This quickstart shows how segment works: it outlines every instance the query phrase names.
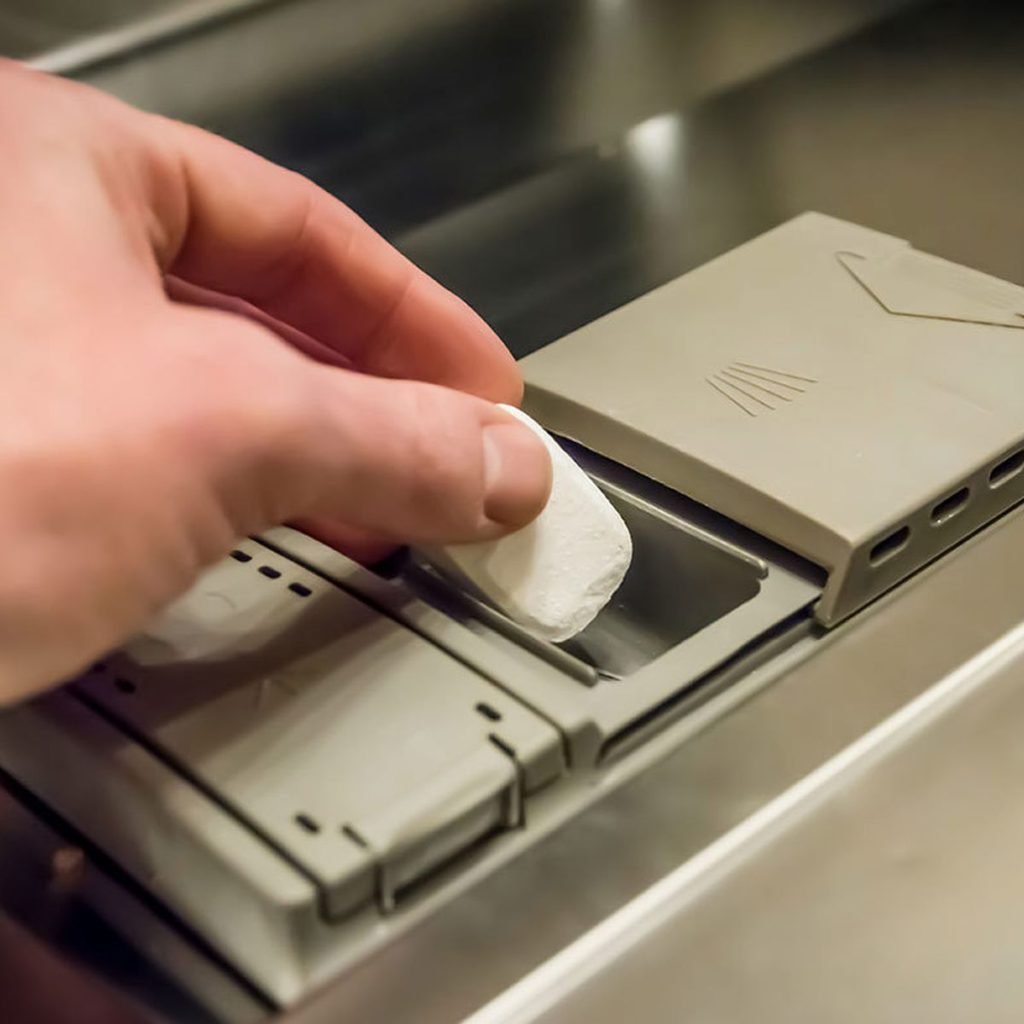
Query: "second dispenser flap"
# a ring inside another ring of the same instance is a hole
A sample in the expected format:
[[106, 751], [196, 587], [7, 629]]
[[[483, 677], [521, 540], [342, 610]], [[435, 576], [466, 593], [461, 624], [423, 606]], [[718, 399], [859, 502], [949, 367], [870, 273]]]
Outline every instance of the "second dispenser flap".
[[337, 917], [376, 897], [386, 911], [403, 889], [492, 832], [520, 825], [523, 799], [564, 771], [560, 736], [554, 728], [432, 644], [356, 598], [252, 541], [207, 574], [145, 634], [75, 684], [86, 700], [188, 776], [317, 883], [327, 916]]
[[528, 383], [527, 409], [549, 428], [715, 509], [828, 570], [829, 580], [816, 614], [825, 624], [838, 621], [1024, 496], [1024, 409], [1018, 385], [1024, 373], [1024, 290], [920, 253], [899, 239], [816, 214], [807, 213], [529, 356], [521, 363]]

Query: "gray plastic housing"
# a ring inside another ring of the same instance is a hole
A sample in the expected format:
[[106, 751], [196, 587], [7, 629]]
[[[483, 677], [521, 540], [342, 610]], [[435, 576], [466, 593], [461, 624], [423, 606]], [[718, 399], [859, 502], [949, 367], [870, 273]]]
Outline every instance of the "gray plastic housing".
[[1024, 497], [1024, 418], [1024, 289], [915, 251], [903, 240], [809, 212], [567, 336], [523, 360], [528, 412], [550, 429], [699, 501], [824, 568], [829, 577], [815, 614], [824, 624], [836, 623]]
[[559, 733], [457, 661], [340, 588], [309, 574], [275, 553], [250, 543], [212, 571], [148, 631], [75, 684], [88, 703], [154, 748], [203, 789], [213, 793], [317, 885], [326, 918], [336, 918], [375, 898], [390, 910], [400, 892], [457, 852], [495, 831], [519, 826], [524, 799], [565, 771]]
[[0, 766], [45, 801], [200, 934], [271, 998], [286, 1004], [378, 948], [523, 850], [596, 797], [609, 760], [619, 781], [629, 776], [618, 756], [772, 656], [760, 639], [802, 613], [821, 591], [799, 561], [723, 524], [682, 517], [687, 503], [658, 505], [598, 477], [629, 520], [638, 552], [618, 603], [604, 612], [571, 649], [531, 642], [513, 627], [466, 608], [450, 590], [417, 593], [416, 581], [383, 579], [302, 534], [283, 528], [243, 544], [145, 632], [60, 692], [0, 714]]
[[[425, 908], [419, 891], [454, 858], [465, 871], [504, 834], [522, 833], [528, 802], [567, 773], [566, 750], [561, 731], [481, 674], [352, 592], [251, 539], [206, 574], [143, 633], [59, 692], [0, 714], [0, 765], [56, 810], [203, 936], [269, 996], [286, 1003], [413, 920], [400, 912], [410, 903]], [[354, 580], [372, 575], [343, 559]]]
[[60, 692], [0, 714], [0, 766], [43, 799], [190, 925], [268, 995], [285, 1004], [392, 940], [634, 772], [657, 744], [639, 750], [670, 721], [699, 729], [699, 705], [715, 714], [830, 640], [810, 619], [832, 623], [1024, 495], [1023, 419], [1011, 402], [1024, 335], [1014, 328], [1018, 290], [920, 256], [895, 239], [812, 215], [791, 223], [526, 360], [532, 410], [565, 444], [626, 519], [635, 556], [616, 598], [581, 635], [563, 645], [546, 644], [415, 564], [394, 580], [376, 575], [301, 533], [283, 527], [241, 545], [144, 633]]

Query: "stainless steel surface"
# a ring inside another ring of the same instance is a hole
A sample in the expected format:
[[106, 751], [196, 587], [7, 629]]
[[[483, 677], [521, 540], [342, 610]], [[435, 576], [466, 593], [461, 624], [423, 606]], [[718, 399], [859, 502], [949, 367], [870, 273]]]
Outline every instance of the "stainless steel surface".
[[1024, 279], [1024, 213], [1018, 200], [1024, 150], [1016, 131], [1024, 105], [1024, 78], [1012, 39], [1022, 26], [1024, 11], [1016, 5], [960, 2], [919, 7], [843, 43], [681, 110], [667, 98], [663, 112], [570, 156], [527, 181], [396, 235], [403, 249], [482, 310], [518, 354], [524, 354], [767, 229], [810, 208], [910, 239], [922, 249], [1018, 283]]
[[[1024, 79], [1019, 53], [1024, 8], [985, 0], [935, 3], [571, 2], [402, 4], [350, 4], [295, 1], [81, 74], [152, 109], [198, 120], [308, 174], [350, 202], [423, 265], [481, 309], [518, 354], [525, 353], [803, 209], [816, 208], [913, 239], [921, 247], [1013, 281], [1023, 281]], [[455, 1021], [492, 999], [1019, 622], [1024, 604], [1024, 520], [1014, 515], [854, 620], [815, 656], [769, 686], [755, 673], [644, 747], [648, 770], [289, 1015], [289, 1021]], [[787, 996], [787, 1019], [830, 1019], [819, 989], [803, 982], [818, 968], [829, 985], [865, 981], [862, 1020], [903, 1007], [902, 1019], [943, 1019], [897, 1002], [900, 992], [866, 967], [878, 934], [862, 923], [868, 914], [899, 929], [892, 959], [934, 979], [959, 1019], [1000, 1019], [975, 1000], [978, 978], [1011, 999], [1014, 993], [995, 944], [981, 947], [988, 960], [945, 959], [940, 925], [980, 941], [1013, 929], [999, 914], [997, 887], [1012, 887], [1022, 848], [1013, 820], [989, 800], [945, 761], [934, 778], [910, 770], [891, 777], [893, 806], [904, 813], [922, 799], [955, 803], [969, 792], [976, 814], [914, 836], [920, 873], [872, 874], [862, 846], [848, 859], [829, 860], [836, 839], [851, 839], [872, 821], [870, 805], [851, 799], [846, 820], [824, 819], [791, 873], [735, 878], [753, 916], [723, 893], [690, 955], [732, 998], [747, 980], [772, 1010]], [[98, 923], [90, 925], [95, 969], [111, 975], [123, 948]], [[860, 935], [861, 973], [844, 972], [841, 938]], [[951, 850], [968, 823], [990, 846]], [[642, 1019], [645, 994], [623, 981], [631, 1017]], [[992, 737], [1009, 742], [1015, 711], [1008, 705]], [[808, 959], [783, 960], [788, 936]], [[969, 756], [983, 757], [989, 733], [981, 730]], [[899, 815], [876, 820], [901, 828]]]
[[[76, 18], [66, 19], [66, 15], [77, 8], [63, 0], [56, 0], [45, 34], [37, 32], [28, 47], [22, 42], [23, 55], [37, 69], [56, 74], [78, 73], [157, 46], [231, 19], [260, 7], [287, 0], [149, 0], [145, 3], [135, 3], [88, 5], [92, 20], [74, 29]], [[0, 16], [0, 53], [11, 53], [10, 42], [4, 43], [4, 16]], [[41, 35], [52, 45], [43, 47]], [[13, 54], [18, 55], [16, 42]], [[56, 40], [49, 39], [56, 33]]]
[[[714, 701], [644, 747], [649, 768], [475, 889], [442, 909], [409, 934], [286, 1017], [295, 1024], [368, 1020], [448, 1022], [467, 1016], [679, 866], [1020, 622], [1024, 599], [1024, 514], [1015, 513], [843, 627], [815, 656], [797, 665], [768, 687], [754, 675], [716, 698], [733, 706], [724, 717]], [[916, 790], [909, 779], [900, 799], [912, 802]], [[842, 952], [842, 934], [834, 935], [836, 956]], [[634, 991], [634, 1007], [642, 1006], [643, 993]], [[793, 1019], [805, 1019], [794, 1001]], [[713, 961], [698, 958], [695, 971]], [[927, 927], [919, 940], [930, 941]]]
[[167, 9], [175, 0], [100, 0], [87, 4], [76, 3], [72, 0], [7, 0], [0, 12], [0, 55], [24, 59], [65, 44], [69, 40], [104, 31], [150, 13]]
[[729, 1020], [850, 1022], [859, 1021], [1018, 1022], [1024, 1012], [1024, 951], [1018, 937], [1024, 886], [1018, 866], [1024, 847], [1024, 810], [1019, 803], [1020, 723], [1024, 714], [1024, 625], [1019, 625], [914, 700], [504, 995], [472, 1017], [472, 1024], [597, 1024], [619, 1022], [638, 1013], [648, 1022]]
[[[309, 0], [270, 9], [236, 29], [216, 31], [86, 77], [146, 106], [195, 119], [303, 172], [344, 198], [425, 267], [478, 307], [517, 353], [522, 355], [795, 214], [814, 208], [911, 239], [921, 248], [1013, 281], [1024, 279], [1024, 217], [1016, 192], [1024, 155], [1017, 130], [1024, 92], [1014, 40], [1024, 17], [1018, 5], [982, 0], [918, 5], [571, 2], [561, 5], [444, 3], [402, 22], [390, 0], [344, 20], [327, 0]], [[866, 28], [872, 17], [899, 7], [898, 15]], [[826, 49], [821, 44], [860, 29]]]
[[14, 1021], [45, 1021], [49, 1024], [75, 1024], [88, 1019], [113, 1024], [157, 1024], [154, 1020], [115, 992], [61, 959], [35, 937], [4, 916], [0, 921], [0, 984], [3, 988], [5, 1018]]
[[[623, 582], [612, 600], [588, 627], [562, 646], [608, 678], [623, 679], [759, 594], [758, 580], [769, 573], [766, 563], [729, 547], [663, 510], [607, 483], [603, 489], [624, 520], [633, 540], [633, 557]], [[680, 598], [682, 594], [706, 594], [706, 600], [696, 603]]]
[[[269, 1009], [244, 982], [225, 968], [187, 929], [169, 917], [143, 893], [129, 885], [112, 864], [5, 778], [0, 781], [0, 975], [3, 993], [3, 1020], [12, 1024], [78, 1024], [85, 1020], [114, 1024], [148, 1021], [152, 1024], [251, 1024], [266, 1017]], [[146, 936], [144, 941], [126, 942], [124, 935]]]
[[140, 44], [156, 41], [223, 16], [230, 10], [253, 6], [262, 0], [92, 0], [88, 4], [71, 0], [6, 0], [0, 12], [0, 55], [28, 60], [45, 70], [64, 71], [72, 62], [76, 67], [92, 63], [100, 55], [111, 57], [131, 51]]
[[[852, 33], [913, 0], [792, 0], [767, 6], [755, 0], [533, 0], [439, 0], [427, 5], [401, 0], [294, 0], [239, 22], [91, 73], [96, 83], [146, 107], [199, 121], [281, 156], [310, 160], [303, 167], [317, 178], [375, 173], [390, 202], [379, 211], [390, 221], [405, 203], [424, 210], [445, 195], [457, 202], [468, 184], [514, 183], [553, 158], [587, 146], [652, 115], [745, 80]], [[414, 167], [391, 163], [397, 152], [417, 157]], [[419, 190], [394, 190], [427, 172]]]

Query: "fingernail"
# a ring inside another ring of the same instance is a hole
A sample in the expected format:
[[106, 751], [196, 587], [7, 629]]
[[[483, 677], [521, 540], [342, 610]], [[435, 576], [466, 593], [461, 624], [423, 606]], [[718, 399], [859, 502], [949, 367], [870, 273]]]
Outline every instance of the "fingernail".
[[543, 508], [550, 492], [552, 468], [550, 456], [542, 441], [526, 426], [514, 421], [487, 426], [483, 433], [485, 481], [484, 513], [491, 521], [504, 526], [521, 526], [532, 520]]

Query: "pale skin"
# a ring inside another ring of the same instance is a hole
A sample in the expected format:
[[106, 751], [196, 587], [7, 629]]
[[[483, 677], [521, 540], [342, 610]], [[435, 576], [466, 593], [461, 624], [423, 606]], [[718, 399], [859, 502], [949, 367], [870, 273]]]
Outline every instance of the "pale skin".
[[468, 541], [498, 536], [528, 522], [542, 509], [550, 487], [550, 462], [539, 440], [494, 404], [520, 402], [521, 375], [503, 344], [474, 312], [400, 255], [345, 206], [302, 178], [197, 128], [142, 113], [90, 89], [0, 61], [0, 531], [5, 547], [0, 583], [0, 704], [22, 698], [59, 683], [131, 635], [246, 535], [290, 521], [364, 561], [399, 543]]

